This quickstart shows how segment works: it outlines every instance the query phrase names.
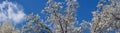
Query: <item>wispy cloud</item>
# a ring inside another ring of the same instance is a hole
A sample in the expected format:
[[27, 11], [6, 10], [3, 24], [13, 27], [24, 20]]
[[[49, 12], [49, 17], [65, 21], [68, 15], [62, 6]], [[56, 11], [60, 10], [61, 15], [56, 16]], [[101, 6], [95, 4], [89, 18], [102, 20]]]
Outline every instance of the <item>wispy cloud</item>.
[[21, 8], [19, 4], [18, 6], [18, 4], [6, 1], [2, 1], [4, 2], [0, 3], [0, 22], [10, 21], [11, 22], [17, 23], [21, 22], [24, 18], [26, 14], [23, 12], [23, 8], [22, 7]]

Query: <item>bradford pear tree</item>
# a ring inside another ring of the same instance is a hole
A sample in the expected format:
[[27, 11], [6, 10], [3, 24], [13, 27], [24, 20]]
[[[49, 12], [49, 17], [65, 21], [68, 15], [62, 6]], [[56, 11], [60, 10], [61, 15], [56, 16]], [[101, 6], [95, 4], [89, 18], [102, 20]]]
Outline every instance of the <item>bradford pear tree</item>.
[[0, 27], [0, 33], [20, 33], [20, 30], [16, 29], [13, 25], [7, 22], [3, 23]]
[[48, 0], [48, 1], [45, 8], [42, 12], [43, 13], [47, 15], [47, 19], [49, 19], [46, 21], [53, 23], [55, 26], [56, 27], [52, 29], [54, 29], [54, 33], [77, 33], [81, 32], [81, 28], [79, 27], [74, 27], [74, 26], [77, 22], [76, 18], [76, 14], [75, 14], [77, 10], [78, 6], [77, 0], [65, 0], [65, 2], [57, 2], [53, 0]]
[[22, 33], [52, 33], [51, 29], [46, 25], [43, 23], [41, 22], [43, 22], [42, 19], [40, 19], [39, 15], [30, 14], [30, 16], [29, 14], [26, 18], [27, 23], [28, 22], [27, 24], [23, 26]]
[[97, 7], [99, 8], [94, 12], [93, 13], [93, 17], [94, 15], [93, 21], [91, 27], [92, 25], [91, 32], [92, 33], [120, 33], [120, 0], [101, 0], [98, 5]]

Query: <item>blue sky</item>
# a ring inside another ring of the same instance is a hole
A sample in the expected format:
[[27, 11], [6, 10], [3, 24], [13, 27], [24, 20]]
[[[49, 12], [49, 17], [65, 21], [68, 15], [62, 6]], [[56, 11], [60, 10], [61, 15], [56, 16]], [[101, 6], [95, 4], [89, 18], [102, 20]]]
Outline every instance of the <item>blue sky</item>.
[[97, 6], [99, 0], [78, 0], [80, 7], [77, 12], [78, 17], [77, 15], [77, 17], [80, 22], [82, 22], [82, 20], [91, 21], [93, 16], [91, 12], [95, 11], [96, 10], [96, 6]]
[[[32, 12], [36, 14], [39, 14], [43, 20], [45, 15], [44, 14], [41, 14], [41, 10], [44, 9], [45, 5], [46, 4], [47, 0], [7, 0], [11, 2], [16, 3], [19, 5], [22, 6], [24, 10], [23, 11], [27, 15], [29, 14], [32, 13]], [[79, 7], [76, 13], [77, 14], [77, 18], [79, 22], [82, 22], [82, 20], [85, 20], [90, 22], [92, 19], [93, 16], [92, 16], [92, 13], [90, 13], [96, 10], [96, 7], [99, 0], [78, 0], [79, 6], [80, 6], [80, 8]], [[6, 0], [0, 0], [0, 3], [1, 3]], [[59, 0], [60, 2], [61, 0]], [[58, 0], [55, 0], [58, 1]], [[62, 0], [63, 1], [63, 0]]]
[[[96, 7], [99, 0], [78, 0], [78, 3], [79, 3], [80, 8], [78, 8], [78, 10], [76, 14], [77, 14], [77, 18], [80, 23], [82, 20], [91, 21], [91, 20], [93, 16], [92, 16], [92, 13], [91, 12], [96, 10]], [[47, 0], [7, 0], [16, 3], [20, 5], [24, 8], [24, 11], [26, 14], [29, 14], [33, 12], [40, 15], [42, 18], [43, 14], [40, 13], [42, 9], [44, 9], [45, 5], [46, 4]], [[4, 0], [0, 1], [0, 4]], [[57, 0], [57, 1], [61, 1], [61, 0]], [[62, 0], [63, 1], [63, 0]]]

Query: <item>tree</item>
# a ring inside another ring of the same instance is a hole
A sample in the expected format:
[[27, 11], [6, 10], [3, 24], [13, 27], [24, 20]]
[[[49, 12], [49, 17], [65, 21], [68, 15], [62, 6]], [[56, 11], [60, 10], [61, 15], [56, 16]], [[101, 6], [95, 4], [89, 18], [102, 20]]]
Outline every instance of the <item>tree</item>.
[[92, 24], [91, 27], [92, 25], [91, 31], [92, 29], [91, 33], [120, 33], [120, 0], [101, 0], [98, 5], [97, 7], [98, 7], [97, 11], [93, 12], [94, 17], [93, 20]]
[[[77, 0], [67, 0], [64, 2], [56, 2], [53, 0], [48, 0], [48, 1], [45, 8], [42, 12], [42, 13], [46, 14], [48, 18], [47, 21], [52, 23], [55, 24], [55, 28], [52, 29], [55, 29], [54, 33], [76, 33], [74, 32], [79, 33], [80, 31], [80, 29], [78, 29], [75, 27], [73, 26], [75, 25], [77, 21], [75, 16], [76, 14], [75, 13], [78, 7], [78, 5]], [[67, 7], [66, 8], [66, 6], [67, 6]]]
[[7, 22], [5, 23], [3, 23], [0, 27], [0, 33], [20, 33], [20, 30], [16, 29], [13, 25]]
[[25, 18], [27, 19], [25, 20], [29, 22], [27, 24], [23, 26], [22, 33], [52, 33], [51, 29], [46, 25], [43, 23], [41, 22], [44, 22], [40, 19], [39, 15], [30, 14], [31, 15], [29, 15]]

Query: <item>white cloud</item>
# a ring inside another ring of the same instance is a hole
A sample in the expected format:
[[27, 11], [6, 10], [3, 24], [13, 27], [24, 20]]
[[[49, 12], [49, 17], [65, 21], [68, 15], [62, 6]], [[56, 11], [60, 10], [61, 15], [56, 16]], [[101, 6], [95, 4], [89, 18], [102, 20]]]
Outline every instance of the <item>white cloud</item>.
[[15, 3], [10, 2], [6, 1], [2, 2], [4, 3], [0, 3], [0, 22], [10, 21], [11, 22], [17, 23], [21, 22], [24, 18], [26, 14], [23, 12], [23, 8], [18, 5]]

